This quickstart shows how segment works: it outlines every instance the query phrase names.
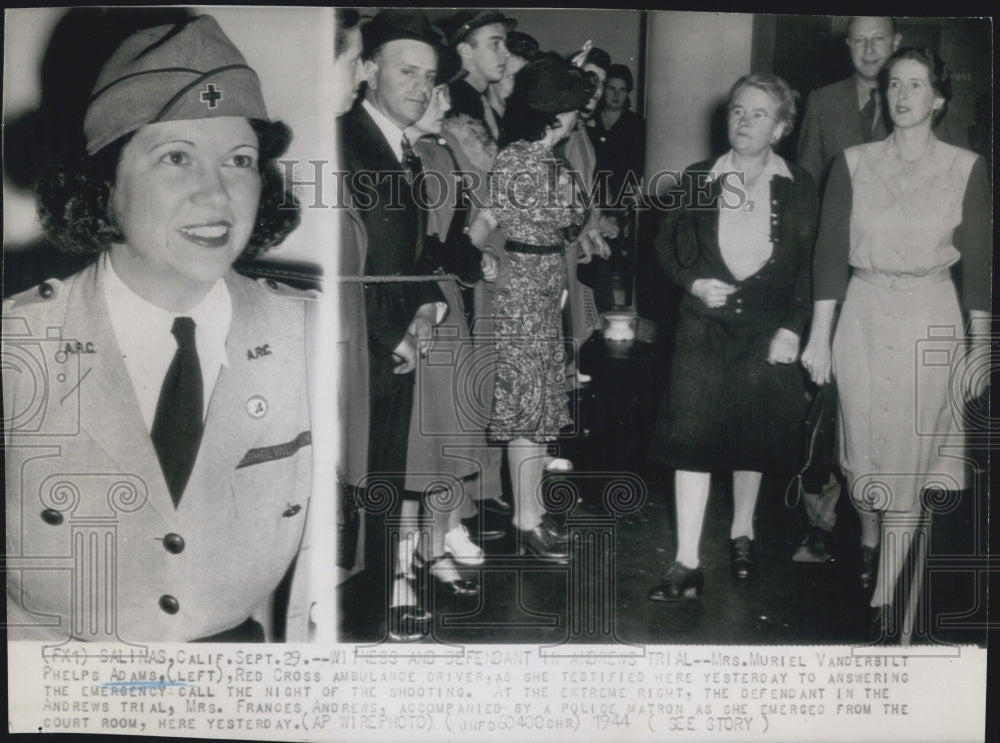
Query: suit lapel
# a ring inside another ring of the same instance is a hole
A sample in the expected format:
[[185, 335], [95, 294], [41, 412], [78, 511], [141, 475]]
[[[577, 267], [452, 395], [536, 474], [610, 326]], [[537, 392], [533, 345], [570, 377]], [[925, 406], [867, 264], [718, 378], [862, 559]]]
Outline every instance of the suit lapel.
[[63, 334], [64, 341], [93, 342], [94, 354], [79, 354], [80, 370], [78, 394], [63, 393], [59, 398], [64, 411], [78, 417], [80, 427], [118, 466], [122, 472], [136, 475], [148, 485], [150, 495], [149, 502], [160, 514], [169, 519], [174, 510], [162, 471], [139, 407], [133, 386], [112, 329], [110, 317], [104, 296], [102, 275], [94, 264], [83, 271], [74, 283], [67, 303]]
[[[402, 167], [382, 132], [360, 104], [348, 114], [347, 119], [345, 149], [348, 153], [348, 168], [355, 171], [367, 170], [403, 172]], [[414, 218], [416, 233], [413, 237], [414, 252], [409, 261], [413, 261], [422, 254], [427, 225], [427, 213], [409, 197], [405, 190], [401, 188], [401, 199], [406, 210], [416, 212]]]

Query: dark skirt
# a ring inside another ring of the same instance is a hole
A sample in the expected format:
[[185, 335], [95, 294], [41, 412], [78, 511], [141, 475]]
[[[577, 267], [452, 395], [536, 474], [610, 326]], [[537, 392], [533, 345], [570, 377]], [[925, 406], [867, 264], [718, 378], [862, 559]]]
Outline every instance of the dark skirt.
[[682, 301], [669, 384], [656, 424], [650, 454], [653, 459], [673, 468], [691, 471], [732, 471], [784, 472], [797, 468], [800, 462], [800, 429], [804, 414], [803, 376], [798, 363], [769, 365], [766, 360], [771, 340], [778, 328], [777, 323], [733, 324], [699, 315]]

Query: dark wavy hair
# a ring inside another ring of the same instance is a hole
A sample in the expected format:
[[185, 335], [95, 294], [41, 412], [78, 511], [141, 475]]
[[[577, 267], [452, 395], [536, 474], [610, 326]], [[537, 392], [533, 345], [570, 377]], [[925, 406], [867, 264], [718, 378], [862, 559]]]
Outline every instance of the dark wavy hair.
[[[71, 255], [97, 255], [125, 237], [110, 215], [109, 201], [122, 152], [135, 132], [122, 137], [90, 156], [81, 156], [68, 162], [54, 164], [45, 171], [35, 185], [39, 219], [49, 238], [62, 251]], [[257, 136], [260, 151], [259, 166], [262, 182], [261, 195], [253, 231], [241, 257], [247, 259], [253, 258], [281, 243], [300, 223], [299, 203], [292, 193], [286, 189], [283, 178], [275, 160], [287, 150], [292, 138], [291, 129], [281, 121], [271, 122], [249, 119], [250, 124]]]
[[880, 88], [883, 95], [887, 93], [889, 77], [893, 66], [899, 61], [907, 59], [919, 62], [927, 68], [929, 82], [934, 93], [944, 99], [944, 105], [933, 114], [932, 123], [936, 125], [945, 116], [952, 93], [950, 72], [943, 60], [936, 51], [928, 47], [904, 47], [897, 50], [887, 61], [880, 72], [879, 79]]

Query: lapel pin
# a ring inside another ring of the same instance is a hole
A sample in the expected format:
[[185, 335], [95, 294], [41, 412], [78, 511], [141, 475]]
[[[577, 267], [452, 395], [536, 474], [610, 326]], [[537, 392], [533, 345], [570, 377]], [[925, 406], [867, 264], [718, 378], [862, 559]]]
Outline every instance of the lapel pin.
[[266, 415], [268, 407], [267, 401], [263, 397], [256, 395], [247, 400], [247, 410], [250, 416], [258, 419], [263, 417]]

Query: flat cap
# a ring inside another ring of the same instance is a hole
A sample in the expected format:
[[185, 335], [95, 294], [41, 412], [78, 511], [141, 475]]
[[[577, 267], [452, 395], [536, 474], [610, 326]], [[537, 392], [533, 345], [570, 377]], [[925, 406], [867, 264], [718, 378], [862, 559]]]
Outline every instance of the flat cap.
[[206, 15], [195, 18], [183, 24], [159, 26], [138, 32], [127, 38], [106, 63], [97, 79], [84, 120], [87, 154], [93, 154], [117, 139], [146, 125], [159, 122], [233, 116], [269, 120], [258, 76], [247, 64], [243, 56], [223, 32], [214, 18]]
[[466, 39], [472, 31], [481, 27], [495, 23], [503, 24], [508, 31], [516, 27], [517, 23], [515, 19], [509, 18], [499, 11], [494, 9], [465, 9], [459, 11], [452, 16], [439, 23], [440, 27], [444, 30], [449, 46], [454, 47]]

